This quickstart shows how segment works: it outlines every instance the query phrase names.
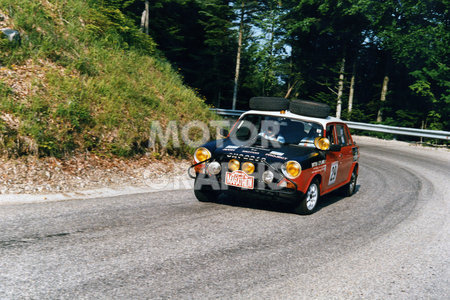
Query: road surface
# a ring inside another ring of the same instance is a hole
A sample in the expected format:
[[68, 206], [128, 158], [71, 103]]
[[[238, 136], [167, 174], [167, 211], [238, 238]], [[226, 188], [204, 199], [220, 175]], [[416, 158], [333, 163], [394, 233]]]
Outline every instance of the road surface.
[[427, 151], [386, 143], [361, 143], [361, 163], [357, 194], [347, 199], [334, 193], [321, 199], [319, 211], [311, 216], [293, 215], [283, 207], [255, 202], [240, 203], [222, 196], [217, 203], [199, 203], [191, 190], [170, 191], [108, 198], [25, 204], [0, 204], [0, 299], [105, 298], [265, 298], [399, 298], [403, 299], [420, 298], [449, 299], [450, 293], [449, 191], [450, 163], [448, 152]]

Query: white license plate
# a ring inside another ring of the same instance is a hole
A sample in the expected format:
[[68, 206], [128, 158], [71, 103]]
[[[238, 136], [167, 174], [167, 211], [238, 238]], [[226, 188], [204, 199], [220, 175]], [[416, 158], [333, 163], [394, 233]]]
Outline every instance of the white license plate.
[[244, 172], [240, 170], [232, 172], [226, 172], [225, 183], [226, 185], [230, 186], [239, 187], [245, 189], [253, 189], [254, 187], [254, 177], [248, 175]]

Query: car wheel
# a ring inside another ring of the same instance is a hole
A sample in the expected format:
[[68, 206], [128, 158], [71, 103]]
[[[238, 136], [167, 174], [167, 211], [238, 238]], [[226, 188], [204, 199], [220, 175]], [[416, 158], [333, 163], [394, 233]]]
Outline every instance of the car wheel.
[[289, 107], [289, 100], [285, 98], [277, 97], [254, 97], [250, 99], [249, 105], [250, 109], [254, 110], [271, 111], [276, 111], [287, 110]]
[[301, 202], [294, 208], [294, 212], [300, 214], [312, 214], [316, 209], [319, 198], [320, 190], [320, 188], [318, 180], [314, 179], [309, 186], [307, 191], [303, 197], [302, 198]]
[[291, 113], [307, 116], [321, 118], [325, 118], [329, 116], [330, 108], [327, 104], [316, 102], [296, 99], [290, 102], [290, 105], [289, 109]]
[[352, 196], [355, 192], [356, 191], [357, 175], [356, 168], [355, 168], [352, 173], [351, 177], [350, 182], [343, 187], [342, 192], [343, 190], [343, 195], [347, 197]]

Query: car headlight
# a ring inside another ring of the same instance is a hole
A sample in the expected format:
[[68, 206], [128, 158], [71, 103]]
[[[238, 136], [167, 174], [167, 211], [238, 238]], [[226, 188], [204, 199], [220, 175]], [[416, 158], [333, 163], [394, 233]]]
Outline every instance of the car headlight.
[[245, 162], [242, 166], [242, 170], [247, 174], [249, 175], [253, 173], [254, 173], [255, 169], [255, 165], [253, 163], [249, 162]]
[[217, 175], [219, 174], [221, 170], [221, 164], [215, 161], [211, 163], [210, 163], [207, 168], [209, 173], [213, 175]]
[[267, 184], [269, 184], [273, 182], [274, 178], [274, 173], [272, 171], [268, 170], [264, 172], [262, 176], [263, 181]]
[[234, 171], [235, 171], [239, 170], [240, 166], [240, 162], [238, 160], [234, 159], [233, 159], [229, 161], [228, 165], [228, 169], [233, 172]]
[[196, 163], [202, 162], [208, 160], [210, 157], [211, 159], [211, 152], [207, 149], [203, 147], [201, 147], [196, 150], [194, 155], [194, 159]]
[[330, 145], [330, 143], [329, 139], [322, 137], [318, 137], [314, 139], [314, 144], [317, 149], [325, 151], [329, 149]]
[[301, 173], [302, 169], [301, 170], [301, 165], [296, 161], [289, 161], [282, 166], [282, 171], [285, 176], [290, 179], [294, 179], [298, 177]]

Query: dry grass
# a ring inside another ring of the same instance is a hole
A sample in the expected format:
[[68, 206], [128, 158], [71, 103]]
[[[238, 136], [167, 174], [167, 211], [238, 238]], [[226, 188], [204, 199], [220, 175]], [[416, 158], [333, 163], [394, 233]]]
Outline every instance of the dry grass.
[[14, 159], [6, 158], [0, 158], [0, 194], [31, 193], [45, 193], [78, 191], [106, 187], [135, 186], [147, 186], [156, 180], [169, 174], [173, 176], [185, 176], [189, 164], [188, 160], [177, 160], [166, 158], [160, 161], [148, 156], [141, 156], [127, 159], [121, 158], [109, 158], [101, 157], [91, 154], [85, 155], [75, 155], [68, 159], [58, 159], [53, 157], [39, 158], [27, 156]]

